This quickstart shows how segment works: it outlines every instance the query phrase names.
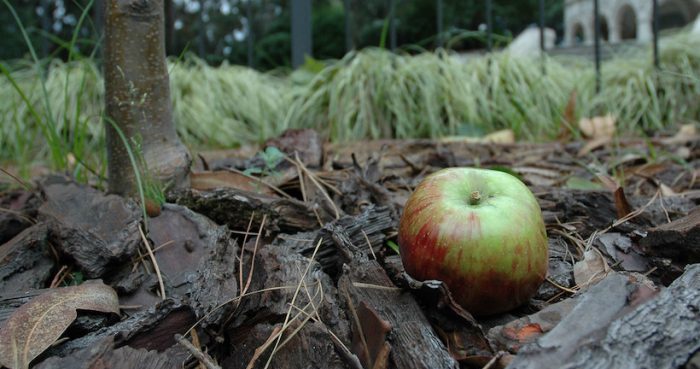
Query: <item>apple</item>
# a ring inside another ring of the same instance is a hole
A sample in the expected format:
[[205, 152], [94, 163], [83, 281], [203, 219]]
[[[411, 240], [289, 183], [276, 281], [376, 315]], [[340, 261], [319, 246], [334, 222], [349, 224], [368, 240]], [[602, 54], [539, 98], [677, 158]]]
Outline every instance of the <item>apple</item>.
[[406, 203], [400, 220], [398, 236], [400, 255], [406, 272], [417, 280], [440, 280], [446, 284], [456, 302], [473, 314], [479, 316], [492, 315], [510, 310], [526, 302], [536, 291], [546, 276], [548, 261], [548, 242], [540, 207], [531, 191], [516, 177], [501, 171], [471, 168], [448, 168], [429, 175], [417, 187]]

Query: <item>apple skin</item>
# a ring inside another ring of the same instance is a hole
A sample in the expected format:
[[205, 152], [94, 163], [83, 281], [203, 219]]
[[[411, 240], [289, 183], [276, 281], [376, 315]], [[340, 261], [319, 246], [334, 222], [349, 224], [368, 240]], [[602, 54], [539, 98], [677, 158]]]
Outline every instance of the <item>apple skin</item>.
[[[492, 170], [469, 168], [447, 168], [439, 171], [425, 178], [417, 187], [406, 203], [400, 220], [398, 238], [400, 254], [406, 272], [417, 280], [439, 280], [446, 283], [455, 301], [474, 315], [481, 316], [497, 314], [510, 310], [526, 302], [536, 292], [546, 275], [548, 264], [548, 242], [540, 207], [531, 191], [518, 179], [507, 173]], [[480, 200], [472, 200], [473, 193]]]

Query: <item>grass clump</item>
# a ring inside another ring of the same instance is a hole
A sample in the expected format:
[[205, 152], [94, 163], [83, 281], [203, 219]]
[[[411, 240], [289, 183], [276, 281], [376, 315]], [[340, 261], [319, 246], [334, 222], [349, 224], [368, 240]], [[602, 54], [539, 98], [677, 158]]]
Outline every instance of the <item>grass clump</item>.
[[[632, 50], [604, 62], [601, 93], [596, 95], [594, 67], [590, 60], [555, 57], [544, 58], [545, 75], [539, 58], [516, 57], [505, 52], [465, 57], [444, 51], [424, 52], [417, 55], [397, 54], [376, 47], [349, 54], [341, 60], [327, 63], [311, 62], [311, 68], [283, 76], [260, 73], [244, 67], [224, 64], [215, 68], [192, 56], [170, 61], [171, 92], [176, 126], [185, 144], [202, 148], [234, 147], [246, 142], [260, 142], [291, 127], [315, 128], [335, 142], [372, 138], [440, 137], [450, 135], [479, 135], [503, 128], [513, 129], [519, 138], [534, 140], [556, 137], [562, 128], [563, 114], [571, 93], [576, 90], [576, 116], [585, 117], [609, 114], [616, 116], [620, 132], [658, 130], [670, 124], [700, 121], [700, 106], [695, 101], [700, 92], [700, 40], [688, 33], [664, 37], [661, 44], [661, 71], [654, 70], [649, 48]], [[75, 157], [74, 171], [104, 173], [103, 105], [104, 92], [101, 74], [91, 58], [76, 58], [68, 62], [52, 61], [45, 67], [37, 61], [0, 64], [0, 162], [26, 164], [47, 160], [56, 169], [65, 169], [67, 156]]]

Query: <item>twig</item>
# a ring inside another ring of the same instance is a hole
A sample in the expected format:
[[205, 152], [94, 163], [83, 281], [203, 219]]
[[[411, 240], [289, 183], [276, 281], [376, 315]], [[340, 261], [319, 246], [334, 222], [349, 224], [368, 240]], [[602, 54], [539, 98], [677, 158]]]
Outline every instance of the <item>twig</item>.
[[57, 272], [52, 281], [49, 288], [56, 288], [65, 278], [65, 277], [69, 272], [67, 265], [63, 265], [58, 272]]
[[571, 293], [575, 293], [578, 291], [573, 289], [565, 287], [557, 283], [553, 280], [547, 276], [546, 281], [550, 283], [557, 288], [563, 291]]
[[21, 179], [8, 171], [6, 169], [0, 168], [0, 171], [7, 175], [16, 181], [26, 189], [29, 191], [33, 191], [32, 190], [31, 186]]
[[[297, 286], [291, 301], [291, 305], [295, 304], [297, 298], [302, 285], [301, 281], [305, 278], [312, 266], [315, 260], [315, 257], [322, 243], [322, 239], [319, 239], [311, 257], [304, 272], [300, 278], [300, 282]], [[284, 321], [283, 326], [287, 326], [290, 321], [289, 319], [291, 314], [291, 307], [287, 313]], [[273, 349], [273, 355], [277, 350], [281, 340], [281, 335], [277, 337], [275, 345]], [[264, 368], [268, 368], [272, 358], [272, 354], [268, 359]]]
[[254, 269], [256, 252], [258, 248], [259, 241], [262, 235], [262, 233], [266, 220], [266, 214], [264, 214], [255, 242], [254, 246], [253, 253], [251, 260], [251, 264], [246, 283], [245, 287], [242, 292], [243, 293], [247, 292], [247, 291], [250, 286]]
[[366, 241], [370, 251], [374, 259], [377, 260], [377, 258], [372, 247], [372, 245], [366, 233], [362, 228], [361, 231]]
[[196, 358], [209, 369], [221, 369], [208, 354], [203, 352], [197, 348], [180, 334], [176, 334], [175, 337], [176, 341], [183, 346]]
[[254, 176], [249, 175], [243, 172], [233, 168], [226, 168], [226, 170], [235, 173], [245, 176], [266, 186], [273, 190], [273, 191], [286, 198], [291, 199], [293, 197], [283, 191], [277, 187], [266, 182], [261, 179]]
[[[243, 241], [241, 245], [241, 250], [239, 260], [239, 286], [243, 286], [243, 256], [245, 249], [245, 245], [247, 241], [251, 226], [254, 219], [255, 212], [253, 211], [250, 218], [244, 237]], [[242, 295], [246, 292], [245, 291], [241, 291], [241, 295]], [[254, 264], [254, 259], [253, 262]]]
[[140, 225], [139, 226], [139, 231], [143, 241], [145, 245], [151, 260], [158, 280], [161, 294], [161, 300], [165, 300], [166, 298], [164, 285], [161, 273], [157, 262], [150, 245]]
[[37, 224], [37, 222], [35, 219], [28, 217], [21, 213], [21, 212], [10, 209], [2, 208], [0, 206], [0, 212], [4, 212], [12, 214], [32, 224]]
[[[169, 240], [158, 246], [154, 248], [153, 249], [154, 254], [161, 249], [172, 244], [174, 244], [174, 240]], [[145, 258], [145, 255], [141, 255], [133, 261], [135, 263], [140, 261]]]
[[492, 367], [504, 354], [504, 352], [503, 351], [499, 351], [482, 369], [488, 369]]
[[296, 164], [307, 176], [311, 181], [321, 192], [324, 197], [329, 203], [333, 209], [335, 214], [335, 219], [340, 219], [340, 212], [336, 205], [330, 197], [327, 192], [319, 182], [318, 182], [313, 173], [310, 172], [300, 160], [296, 154], [295, 158]]

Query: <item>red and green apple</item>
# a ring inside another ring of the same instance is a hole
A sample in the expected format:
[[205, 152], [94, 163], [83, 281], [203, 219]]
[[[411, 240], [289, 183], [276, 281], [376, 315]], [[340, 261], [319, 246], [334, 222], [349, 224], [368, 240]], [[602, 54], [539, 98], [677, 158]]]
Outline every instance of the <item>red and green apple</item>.
[[420, 183], [406, 203], [400, 220], [398, 240], [401, 258], [406, 271], [414, 278], [420, 280], [439, 280], [445, 283], [456, 301], [473, 314], [480, 316], [496, 314], [510, 310], [526, 302], [536, 291], [546, 276], [548, 260], [548, 241], [540, 208], [533, 194], [519, 179], [505, 172], [485, 169], [467, 168], [447, 168], [428, 176]]

